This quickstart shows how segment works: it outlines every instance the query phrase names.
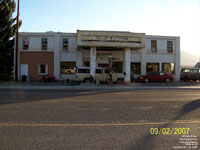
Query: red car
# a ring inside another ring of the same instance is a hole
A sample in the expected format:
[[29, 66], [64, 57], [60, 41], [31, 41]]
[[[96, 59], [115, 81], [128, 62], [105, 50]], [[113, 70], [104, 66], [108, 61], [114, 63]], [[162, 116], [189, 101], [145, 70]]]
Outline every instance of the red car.
[[52, 75], [51, 76], [47, 75], [43, 75], [41, 79], [41, 82], [55, 82], [56, 81], [56, 77]]
[[144, 83], [153, 82], [169, 82], [174, 80], [174, 79], [173, 75], [169, 74], [165, 72], [152, 72], [148, 73], [148, 75], [143, 75], [138, 77], [138, 81], [141, 82], [146, 82]]

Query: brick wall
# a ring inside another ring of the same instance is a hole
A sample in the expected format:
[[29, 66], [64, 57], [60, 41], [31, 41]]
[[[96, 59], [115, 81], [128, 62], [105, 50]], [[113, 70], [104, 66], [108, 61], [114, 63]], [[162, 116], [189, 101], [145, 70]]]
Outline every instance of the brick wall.
[[42, 76], [38, 74], [38, 65], [41, 64], [48, 64], [48, 75], [54, 75], [54, 53], [52, 52], [20, 52], [20, 64], [28, 64], [28, 75], [29, 75], [31, 80], [34, 81], [39, 81], [42, 77]]

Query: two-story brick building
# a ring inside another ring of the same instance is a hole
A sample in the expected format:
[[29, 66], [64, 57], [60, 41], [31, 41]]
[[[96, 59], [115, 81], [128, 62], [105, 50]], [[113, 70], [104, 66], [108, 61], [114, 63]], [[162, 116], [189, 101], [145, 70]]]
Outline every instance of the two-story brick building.
[[161, 36], [145, 35], [145, 33], [139, 33], [111, 31], [93, 31], [77, 30], [77, 33], [69, 33], [51, 32], [39, 33], [23, 32], [19, 33], [18, 71], [19, 81], [22, 75], [26, 75], [30, 77], [31, 80], [36, 81], [40, 80], [43, 75], [54, 75], [57, 80], [62, 79], [75, 79], [75, 74], [68, 72], [71, 67], [90, 66], [90, 74], [95, 77], [95, 68], [100, 67], [107, 67], [109, 64], [109, 57], [112, 57], [113, 71], [118, 72], [125, 73], [125, 82], [130, 82], [131, 73], [137, 76], [146, 74], [153, 71], [165, 71], [174, 74], [175, 80], [180, 81], [180, 37], [168, 36]]

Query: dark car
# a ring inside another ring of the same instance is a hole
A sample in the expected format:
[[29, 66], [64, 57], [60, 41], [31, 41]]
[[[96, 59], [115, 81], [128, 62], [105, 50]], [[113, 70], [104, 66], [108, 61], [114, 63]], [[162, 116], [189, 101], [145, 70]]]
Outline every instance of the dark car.
[[200, 62], [196, 62], [198, 63], [195, 65], [195, 68], [200, 68]]
[[173, 75], [169, 74], [165, 72], [151, 72], [146, 75], [139, 76], [138, 79], [139, 82], [147, 82], [145, 83], [150, 82], [169, 82], [174, 80], [174, 79]]
[[198, 68], [182, 68], [181, 71], [181, 76], [180, 77], [181, 81], [189, 81], [194, 80], [192, 81], [200, 80], [200, 69]]

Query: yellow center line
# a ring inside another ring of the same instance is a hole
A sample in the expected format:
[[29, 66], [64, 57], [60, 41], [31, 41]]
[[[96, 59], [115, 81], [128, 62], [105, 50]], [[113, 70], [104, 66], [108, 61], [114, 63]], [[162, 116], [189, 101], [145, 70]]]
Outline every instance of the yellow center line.
[[4, 101], [9, 102], [31, 102], [29, 103], [34, 102], [47, 102], [51, 101], [52, 102], [56, 102], [56, 103], [61, 101], [66, 102], [114, 102], [112, 101], [116, 102], [114, 101], [119, 102], [160, 102], [173, 101], [180, 102], [184, 101], [182, 102], [186, 101], [187, 102], [195, 100], [193, 99], [188, 99], [190, 100], [186, 99], [162, 99], [154, 100], [156, 99], [150, 100], [146, 100], [148, 99], [144, 100], [137, 99], [135, 100], [136, 99], [128, 100], [124, 99], [116, 100], [117, 99], [110, 100], [106, 100], [98, 99], [90, 100], [86, 99], [84, 100], [76, 99], [70, 98], [72, 99], [66, 98], [62, 98], [58, 99], [51, 99], [45, 100], [45, 99], [37, 101], [37, 100], [30, 101], [22, 100], [0, 100], [0, 102], [6, 102]]
[[[40, 100], [43, 102], [47, 102], [49, 101], [54, 102], [56, 103], [61, 101], [66, 102], [164, 102], [168, 101], [183, 102], [189, 102], [194, 100], [196, 99], [156, 99], [158, 100], [154, 99], [153, 100], [145, 99], [142, 100], [138, 99], [129, 99], [131, 100], [123, 99], [105, 99], [107, 100], [103, 99], [91, 99], [93, 100], [85, 99], [69, 98], [62, 98], [58, 99], [54, 99], [44, 100]], [[34, 102], [38, 102], [36, 101], [31, 101]]]
[[111, 124], [113, 123], [101, 124], [46, 124], [40, 123], [36, 124], [32, 124], [26, 123], [28, 124], [20, 123], [22, 124], [15, 123], [17, 124], [6, 123], [0, 124], [0, 127], [98, 127], [115, 126], [137, 126], [152, 125], [156, 125], [173, 124], [200, 124], [200, 120], [175, 120], [177, 121], [160, 122], [147, 122], [139, 123], [141, 122], [133, 123], [115, 123]]

